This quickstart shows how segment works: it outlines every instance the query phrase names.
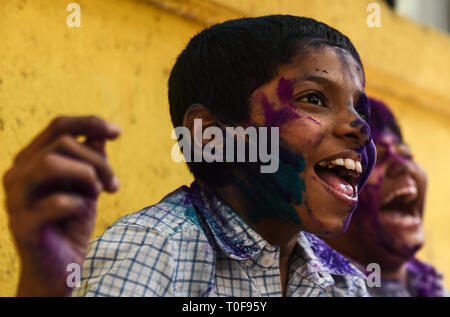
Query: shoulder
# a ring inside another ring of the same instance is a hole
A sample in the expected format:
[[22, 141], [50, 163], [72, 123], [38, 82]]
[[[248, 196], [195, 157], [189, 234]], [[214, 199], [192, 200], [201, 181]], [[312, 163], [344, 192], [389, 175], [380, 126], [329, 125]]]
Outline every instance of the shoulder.
[[414, 258], [407, 262], [408, 278], [408, 287], [410, 291], [414, 296], [419, 297], [441, 297], [446, 296], [446, 292], [444, 288], [444, 282], [442, 274], [437, 271], [436, 268], [431, 265]]
[[304, 236], [308, 242], [314, 254], [325, 267], [330, 270], [331, 274], [337, 274], [341, 275], [345, 274], [349, 274], [361, 277], [365, 275], [358, 269], [346, 258], [341, 254], [332, 248], [323, 240], [312, 234], [304, 232]]
[[[75, 295], [82, 296], [182, 296], [185, 288], [178, 288], [180, 280], [203, 279], [207, 288], [214, 260], [214, 252], [207, 239], [198, 219], [194, 207], [190, 202], [185, 188], [182, 187], [167, 196], [158, 204], [145, 208], [140, 211], [121, 218], [112, 225], [99, 237], [91, 242], [83, 267], [82, 280], [82, 285]], [[204, 285], [200, 287], [191, 287], [185, 289], [191, 292], [201, 292]]]
[[318, 265], [319, 269], [327, 282], [323, 285], [325, 286], [323, 290], [324, 296], [364, 297], [369, 296], [366, 285], [366, 278], [364, 274], [346, 258], [341, 254], [329, 246], [325, 241], [314, 235], [303, 231], [300, 237], [300, 241], [310, 253], [311, 263], [319, 263]]

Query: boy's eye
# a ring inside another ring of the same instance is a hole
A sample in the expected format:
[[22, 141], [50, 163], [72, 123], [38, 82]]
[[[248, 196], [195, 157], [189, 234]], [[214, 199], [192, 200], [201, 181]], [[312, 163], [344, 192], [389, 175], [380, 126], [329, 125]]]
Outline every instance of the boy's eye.
[[398, 154], [402, 156], [404, 158], [408, 160], [413, 160], [413, 156], [411, 152], [407, 146], [405, 145], [400, 145], [397, 150]]
[[296, 100], [298, 101], [315, 105], [320, 106], [325, 106], [325, 104], [321, 95], [316, 93], [311, 93], [298, 99]]

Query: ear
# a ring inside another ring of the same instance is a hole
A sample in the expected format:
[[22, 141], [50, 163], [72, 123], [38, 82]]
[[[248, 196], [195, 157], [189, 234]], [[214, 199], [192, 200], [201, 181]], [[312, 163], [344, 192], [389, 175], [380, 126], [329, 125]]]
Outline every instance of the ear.
[[[183, 126], [187, 127], [190, 131], [192, 136], [194, 135], [194, 120], [200, 119], [202, 123], [202, 136], [205, 129], [212, 126], [216, 126], [216, 119], [209, 109], [204, 106], [205, 105], [199, 104], [192, 104], [186, 111], [183, 118]], [[202, 140], [204, 145], [210, 140]]]

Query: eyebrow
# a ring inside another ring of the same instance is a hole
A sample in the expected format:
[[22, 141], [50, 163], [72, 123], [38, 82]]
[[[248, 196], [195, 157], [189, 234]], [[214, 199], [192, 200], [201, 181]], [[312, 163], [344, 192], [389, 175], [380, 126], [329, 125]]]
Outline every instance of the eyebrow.
[[295, 77], [293, 80], [293, 84], [295, 84], [301, 81], [308, 81], [315, 82], [324, 86], [337, 86], [337, 84], [333, 81], [325, 77], [321, 76], [314, 75], [310, 74], [308, 74], [304, 76]]

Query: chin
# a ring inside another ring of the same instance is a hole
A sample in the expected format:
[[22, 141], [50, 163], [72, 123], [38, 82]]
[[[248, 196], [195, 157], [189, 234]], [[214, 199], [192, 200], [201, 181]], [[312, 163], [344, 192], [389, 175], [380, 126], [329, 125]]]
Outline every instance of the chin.
[[423, 229], [421, 225], [415, 228], [409, 228], [409, 230], [400, 230], [394, 231], [390, 230], [388, 237], [385, 236], [385, 243], [392, 245], [392, 249], [398, 254], [405, 258], [413, 257], [418, 250], [421, 249], [425, 241]]
[[341, 212], [341, 215], [328, 215], [326, 214], [322, 216], [320, 215], [309, 214], [301, 219], [304, 219], [303, 223], [306, 231], [314, 234], [322, 238], [336, 238], [344, 234], [347, 229], [352, 215], [352, 211], [351, 210], [347, 212], [347, 216], [343, 217]]
[[411, 258], [421, 249], [423, 245], [423, 241], [411, 240], [401, 243], [398, 248], [397, 246], [398, 253], [404, 255], [405, 258]]
[[335, 238], [341, 236], [347, 230], [354, 211], [356, 208], [358, 200], [357, 196], [354, 198], [344, 197], [340, 194], [327, 188], [318, 178], [313, 176], [306, 179], [306, 198], [304, 202], [307, 210], [297, 210], [301, 217], [304, 230], [324, 238]]

